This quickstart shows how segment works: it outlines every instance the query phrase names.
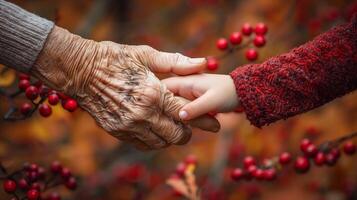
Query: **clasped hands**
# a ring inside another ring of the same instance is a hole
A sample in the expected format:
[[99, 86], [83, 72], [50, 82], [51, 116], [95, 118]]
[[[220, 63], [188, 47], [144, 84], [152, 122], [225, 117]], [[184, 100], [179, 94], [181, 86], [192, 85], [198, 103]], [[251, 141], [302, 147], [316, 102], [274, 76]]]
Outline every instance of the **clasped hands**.
[[214, 118], [206, 115], [184, 122], [179, 118], [179, 111], [189, 101], [183, 98], [177, 97], [156, 77], [154, 73], [170, 73], [178, 75], [186, 75], [200, 72], [205, 67], [205, 59], [199, 58], [194, 59], [178, 54], [160, 52], [148, 46], [136, 46], [122, 45], [111, 42], [98, 42], [81, 38], [56, 25], [48, 37], [43, 49], [32, 68], [31, 73], [51, 87], [67, 94], [77, 99], [82, 108], [90, 114], [103, 129], [118, 139], [134, 144], [138, 149], [145, 150], [163, 148], [173, 144], [178, 145], [187, 143], [192, 135], [191, 126], [210, 131], [217, 132], [220, 127], [219, 122]]

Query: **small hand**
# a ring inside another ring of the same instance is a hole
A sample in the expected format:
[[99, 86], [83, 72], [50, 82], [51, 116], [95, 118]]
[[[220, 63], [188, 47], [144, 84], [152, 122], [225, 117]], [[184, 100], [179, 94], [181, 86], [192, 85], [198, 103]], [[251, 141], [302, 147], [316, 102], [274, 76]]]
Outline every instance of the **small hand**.
[[182, 107], [179, 114], [181, 119], [186, 120], [190, 120], [210, 112], [224, 112], [233, 111], [239, 104], [235, 88], [235, 86], [231, 77], [227, 75], [205, 74], [198, 74], [194, 75], [179, 77], [173, 77], [162, 80], [162, 81], [167, 87], [170, 91], [180, 96], [193, 101], [189, 103]]

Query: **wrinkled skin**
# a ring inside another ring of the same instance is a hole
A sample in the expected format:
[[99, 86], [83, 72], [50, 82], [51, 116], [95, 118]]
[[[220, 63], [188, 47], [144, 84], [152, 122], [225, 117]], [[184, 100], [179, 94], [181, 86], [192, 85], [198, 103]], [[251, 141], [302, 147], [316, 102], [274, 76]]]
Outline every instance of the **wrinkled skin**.
[[[158, 72], [183, 74], [188, 72], [181, 72], [178, 66], [189, 59], [179, 54], [172, 54], [160, 52], [148, 46], [134, 46], [122, 45], [111, 42], [97, 42], [84, 39], [56, 26], [48, 39], [31, 72], [35, 76], [50, 86], [77, 99], [82, 108], [86, 110], [97, 121], [98, 125], [117, 138], [132, 143], [138, 148], [143, 150], [164, 148], [172, 144], [184, 144], [188, 142], [191, 136], [191, 128], [179, 120], [178, 110], [188, 102], [173, 96], [152, 72]], [[219, 131], [219, 122], [215, 119], [207, 116], [203, 116], [190, 122], [190, 124], [205, 130]], [[172, 67], [172, 61], [176, 66]]]

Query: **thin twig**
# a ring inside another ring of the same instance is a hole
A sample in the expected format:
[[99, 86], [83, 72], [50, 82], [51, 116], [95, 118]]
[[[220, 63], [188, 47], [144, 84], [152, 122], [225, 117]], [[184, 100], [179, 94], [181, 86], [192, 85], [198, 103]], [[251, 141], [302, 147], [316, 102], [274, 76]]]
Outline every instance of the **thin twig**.
[[223, 54], [222, 54], [218, 56], [215, 57], [218, 59], [223, 59], [230, 55], [231, 54], [245, 48], [251, 44], [253, 40], [251, 39], [249, 39], [249, 40], [241, 45], [234, 47], [231, 48]]

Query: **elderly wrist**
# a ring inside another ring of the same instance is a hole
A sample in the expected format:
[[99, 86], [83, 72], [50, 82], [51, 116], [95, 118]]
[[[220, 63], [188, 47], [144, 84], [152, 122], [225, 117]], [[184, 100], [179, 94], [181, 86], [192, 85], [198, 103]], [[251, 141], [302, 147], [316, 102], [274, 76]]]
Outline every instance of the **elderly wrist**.
[[56, 26], [49, 35], [44, 47], [31, 70], [32, 74], [41, 80], [46, 84], [53, 88], [73, 96], [82, 90], [94, 70], [93, 68], [95, 65], [97, 55], [98, 57], [99, 46], [97, 42], [84, 39], [77, 35], [71, 33], [66, 30]]

